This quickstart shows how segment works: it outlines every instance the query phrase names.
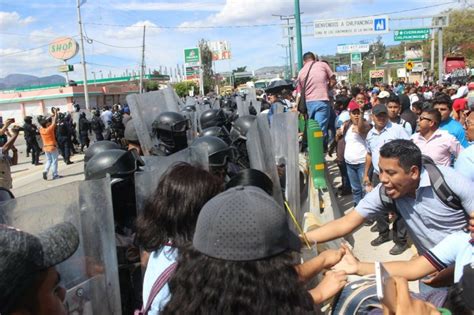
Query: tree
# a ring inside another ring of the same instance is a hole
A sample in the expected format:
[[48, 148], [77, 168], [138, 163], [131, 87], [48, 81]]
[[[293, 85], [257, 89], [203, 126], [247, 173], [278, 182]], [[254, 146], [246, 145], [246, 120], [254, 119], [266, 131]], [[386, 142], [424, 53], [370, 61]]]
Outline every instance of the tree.
[[214, 75], [212, 67], [212, 53], [205, 39], [201, 39], [198, 44], [200, 49], [201, 59], [201, 64], [203, 75], [204, 93], [206, 94], [210, 91], [214, 89], [215, 81]]
[[194, 90], [196, 93], [199, 89], [198, 85], [193, 81], [183, 81], [181, 82], [175, 83], [173, 86], [177, 93], [179, 97], [184, 97], [188, 95], [189, 95], [189, 91], [194, 89]]
[[[233, 81], [235, 87], [241, 84], [245, 84], [247, 82], [252, 80], [252, 78], [251, 77], [247, 77], [235, 78], [235, 76]], [[242, 66], [244, 67], [238, 67], [232, 71], [233, 76], [235, 73], [244, 72], [246, 71], [247, 66]]]
[[465, 9], [461, 10], [455, 10], [449, 11], [449, 26], [443, 29], [443, 49], [444, 55], [459, 55], [464, 56], [470, 65], [474, 65], [474, 9]]
[[154, 91], [159, 89], [159, 86], [157, 82], [153, 80], [147, 80], [145, 84], [145, 91]]

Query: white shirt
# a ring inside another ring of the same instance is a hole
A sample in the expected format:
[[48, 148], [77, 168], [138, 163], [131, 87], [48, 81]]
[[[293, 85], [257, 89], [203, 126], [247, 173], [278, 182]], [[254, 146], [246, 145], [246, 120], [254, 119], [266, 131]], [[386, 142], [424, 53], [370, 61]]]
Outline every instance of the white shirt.
[[344, 153], [344, 159], [347, 164], [358, 164], [365, 163], [365, 159], [367, 151], [365, 139], [362, 138], [359, 133], [356, 132], [352, 129], [357, 126], [351, 125], [348, 130], [344, 138], [346, 143]]

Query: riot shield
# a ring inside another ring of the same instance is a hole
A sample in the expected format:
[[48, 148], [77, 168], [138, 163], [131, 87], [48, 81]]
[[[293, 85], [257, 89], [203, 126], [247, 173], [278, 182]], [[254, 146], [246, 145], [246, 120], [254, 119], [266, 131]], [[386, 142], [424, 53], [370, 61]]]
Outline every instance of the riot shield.
[[156, 136], [153, 135], [152, 124], [159, 114], [169, 111], [174, 112], [179, 112], [178, 103], [174, 96], [174, 91], [170, 88], [160, 90], [141, 94], [132, 94], [127, 96], [127, 102], [129, 105], [134, 122], [138, 138], [139, 138], [140, 144], [145, 155], [152, 155], [155, 150], [158, 150], [159, 142]]
[[235, 97], [235, 99], [237, 106], [237, 110], [239, 117], [241, 117], [245, 115], [249, 115], [248, 105], [243, 101], [241, 96], [239, 95]]
[[256, 93], [256, 89], [254, 88], [249, 88], [248, 91], [247, 98], [246, 98], [249, 105], [250, 107], [250, 103], [256, 110], [257, 114], [259, 114], [261, 110], [261, 102], [257, 100]]
[[48, 189], [5, 202], [0, 205], [0, 213], [3, 213], [5, 223], [30, 233], [37, 234], [54, 225], [64, 222], [71, 222], [77, 229], [80, 236], [80, 244], [75, 254], [57, 267], [62, 279], [62, 284], [67, 290], [65, 302], [68, 314], [121, 314], [120, 293], [119, 286], [117, 257], [115, 244], [114, 227], [110, 181], [109, 177], [99, 180], [79, 181]]
[[247, 134], [247, 140], [246, 144], [251, 168], [257, 169], [263, 172], [269, 176], [273, 183], [273, 196], [278, 203], [283, 206], [283, 200], [281, 186], [276, 164], [275, 161], [275, 155], [268, 123], [266, 117], [259, 115], [251, 127]]
[[209, 168], [207, 146], [202, 146], [190, 147], [168, 156], [149, 156], [143, 158], [145, 165], [142, 171], [135, 173], [135, 188], [137, 211], [138, 214], [142, 213], [145, 203], [155, 190], [162, 176], [170, 166], [177, 162], [186, 162], [195, 165], [199, 165], [208, 170]]
[[299, 157], [298, 132], [298, 114], [295, 112], [287, 112], [287, 113], [274, 114], [271, 129], [270, 128], [275, 154], [275, 161], [280, 169], [284, 170], [283, 175], [284, 195], [299, 224], [302, 225], [304, 212], [302, 210], [300, 206], [300, 181], [298, 161]]

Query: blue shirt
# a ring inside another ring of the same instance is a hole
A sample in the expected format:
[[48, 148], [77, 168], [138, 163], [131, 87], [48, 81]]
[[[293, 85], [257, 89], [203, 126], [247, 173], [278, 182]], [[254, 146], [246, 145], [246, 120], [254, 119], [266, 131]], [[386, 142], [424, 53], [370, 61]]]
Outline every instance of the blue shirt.
[[378, 166], [380, 156], [379, 152], [381, 147], [386, 143], [396, 139], [404, 139], [409, 140], [410, 138], [406, 130], [401, 125], [395, 124], [389, 121], [385, 127], [379, 132], [375, 127], [371, 128], [367, 135], [366, 141], [367, 145], [367, 151], [372, 157], [372, 164], [376, 173], [379, 173], [379, 164]]
[[[144, 278], [142, 294], [144, 308], [148, 301], [149, 295], [153, 285], [157, 279], [172, 263], [176, 262], [177, 256], [177, 249], [165, 245], [162, 249], [152, 252], [149, 258]], [[165, 284], [156, 296], [152, 303], [150, 310], [147, 314], [159, 314], [163, 310], [170, 297], [170, 293], [168, 284]]]
[[349, 120], [350, 119], [350, 115], [349, 111], [345, 110], [338, 115], [335, 122], [335, 126], [337, 129], [341, 127], [345, 121]]
[[466, 139], [465, 135], [465, 131], [462, 125], [457, 121], [450, 117], [445, 121], [440, 122], [440, 129], [448, 131], [451, 134], [457, 139], [464, 148], [467, 148], [469, 145]]
[[[447, 184], [454, 193], [460, 198], [462, 205], [465, 210], [455, 210], [446, 206], [438, 198], [431, 184], [427, 171], [423, 167], [420, 177], [419, 186], [416, 191], [416, 199], [409, 196], [404, 196], [395, 200], [396, 208], [406, 222], [409, 233], [419, 253], [422, 254], [426, 251], [432, 248], [450, 234], [462, 230], [466, 225], [468, 221], [466, 213], [470, 213], [474, 211], [474, 196], [473, 191], [474, 183], [459, 174], [452, 168], [443, 166], [438, 166]], [[365, 218], [389, 211], [384, 207], [379, 195], [379, 191], [382, 184], [379, 184], [359, 202], [355, 209], [359, 214]]]
[[438, 271], [440, 271], [455, 263], [454, 276], [454, 282], [457, 283], [461, 279], [463, 272], [463, 267], [468, 264], [474, 262], [474, 244], [471, 244], [471, 236], [469, 232], [459, 231], [447, 236], [437, 245], [425, 253], [424, 256]]
[[474, 145], [470, 145], [467, 149], [463, 150], [458, 156], [454, 166], [455, 170], [459, 173], [464, 175], [472, 181], [474, 182]]

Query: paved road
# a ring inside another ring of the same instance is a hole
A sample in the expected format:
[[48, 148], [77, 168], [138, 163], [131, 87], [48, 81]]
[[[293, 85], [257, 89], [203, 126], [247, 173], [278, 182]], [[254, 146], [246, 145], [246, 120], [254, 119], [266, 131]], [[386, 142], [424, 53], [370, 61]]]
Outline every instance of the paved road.
[[[54, 187], [71, 182], [84, 179], [83, 154], [76, 154], [71, 159], [75, 164], [67, 165], [63, 162], [61, 156], [58, 165], [58, 174], [64, 177], [56, 180], [51, 180], [51, 171], [49, 175], [49, 180], [46, 181], [42, 179], [42, 173], [45, 165], [36, 166], [31, 164], [31, 157], [26, 159], [26, 143], [20, 135], [15, 145], [17, 147], [19, 155], [19, 163], [11, 168], [12, 171], [13, 185], [12, 193], [17, 197]], [[45, 158], [43, 154], [40, 158], [40, 162], [44, 162]]]

